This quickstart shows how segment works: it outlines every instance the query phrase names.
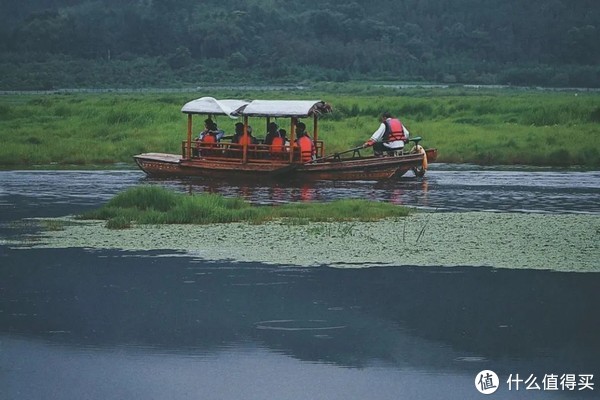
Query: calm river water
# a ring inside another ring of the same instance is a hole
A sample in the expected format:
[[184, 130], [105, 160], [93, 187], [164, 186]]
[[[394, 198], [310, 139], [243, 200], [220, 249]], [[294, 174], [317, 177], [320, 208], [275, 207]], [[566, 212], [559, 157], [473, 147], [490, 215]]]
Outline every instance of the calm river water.
[[425, 181], [407, 178], [395, 183], [377, 184], [373, 182], [259, 185], [150, 180], [137, 171], [0, 171], [0, 399], [100, 399], [485, 399], [474, 384], [480, 370], [493, 370], [501, 379], [492, 399], [597, 398], [600, 369], [600, 274], [483, 268], [393, 267], [354, 269], [281, 267], [250, 263], [203, 262], [175, 252], [140, 252], [88, 249], [22, 249], [9, 243], [39, 229], [24, 218], [69, 215], [96, 207], [127, 187], [140, 184], [161, 184], [183, 192], [213, 192], [242, 196], [257, 203], [322, 200], [350, 197], [368, 198], [436, 210], [600, 214], [600, 172], [503, 170], [435, 165]]

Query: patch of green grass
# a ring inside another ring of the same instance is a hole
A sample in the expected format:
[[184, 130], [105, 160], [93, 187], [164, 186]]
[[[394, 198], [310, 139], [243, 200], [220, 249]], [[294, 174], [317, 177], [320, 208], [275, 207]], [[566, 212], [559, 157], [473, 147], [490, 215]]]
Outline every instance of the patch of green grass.
[[64, 230], [67, 224], [65, 221], [59, 220], [55, 220], [51, 219], [53, 220], [43, 220], [42, 219], [41, 224], [44, 230], [51, 231], [59, 231]]
[[139, 224], [204, 224], [237, 222], [262, 223], [274, 220], [281, 220], [291, 225], [303, 224], [308, 222], [359, 221], [373, 221], [393, 217], [402, 217], [408, 215], [409, 209], [391, 204], [364, 200], [340, 200], [328, 203], [292, 203], [279, 206], [255, 206], [240, 198], [228, 198], [215, 194], [186, 195], [173, 192], [158, 186], [139, 186], [127, 190], [117, 195], [99, 209], [84, 213], [78, 218], [107, 220], [107, 228], [120, 229], [129, 227], [132, 223]]
[[[600, 129], [600, 96], [595, 93], [570, 93], [503, 91], [473, 91], [446, 89], [430, 89], [396, 90], [338, 85], [317, 91], [283, 92], [253, 92], [217, 90], [206, 93], [66, 94], [44, 95], [6, 95], [0, 97], [0, 166], [46, 165], [50, 164], [90, 166], [123, 162], [133, 164], [132, 156], [141, 152], [165, 152], [179, 154], [182, 140], [186, 138], [186, 116], [180, 112], [182, 105], [193, 98], [208, 95], [218, 98], [263, 99], [322, 99], [332, 104], [335, 113], [321, 117], [318, 137], [325, 141], [325, 153], [330, 154], [356, 147], [369, 138], [379, 125], [378, 117], [382, 111], [389, 111], [399, 117], [414, 136], [422, 136], [424, 147], [437, 147], [439, 151], [438, 161], [505, 164], [564, 165], [565, 158], [555, 159], [553, 155], [564, 155], [567, 148], [569, 165], [600, 167]], [[256, 137], [264, 137], [266, 128], [264, 118], [249, 118]], [[219, 127], [230, 134], [238, 120], [217, 116]], [[290, 119], [280, 117], [276, 122], [290, 133]], [[194, 118], [194, 135], [202, 126], [202, 115]], [[311, 131], [312, 120], [304, 120]], [[510, 146], [503, 145], [510, 138]]]
[[126, 217], [122, 216], [115, 216], [117, 217], [110, 218], [105, 225], [107, 229], [127, 229], [131, 227], [131, 221], [129, 221]]
[[77, 225], [78, 223], [74, 221], [70, 220], [60, 219], [40, 219], [39, 223], [42, 229], [46, 231], [62, 231], [66, 229], [70, 226]]

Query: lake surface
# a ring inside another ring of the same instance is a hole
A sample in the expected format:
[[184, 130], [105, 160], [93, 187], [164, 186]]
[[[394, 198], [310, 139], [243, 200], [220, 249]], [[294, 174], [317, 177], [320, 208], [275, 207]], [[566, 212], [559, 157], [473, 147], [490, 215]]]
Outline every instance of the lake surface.
[[[18, 210], [24, 216], [39, 216], [40, 212], [62, 215], [79, 212], [80, 207], [95, 206], [131, 186], [143, 184], [157, 184], [187, 193], [213, 192], [229, 196], [241, 196], [252, 202], [262, 204], [274, 204], [292, 201], [329, 201], [341, 198], [359, 198], [392, 202], [418, 208], [452, 211], [494, 210], [493, 211], [600, 214], [600, 171], [538, 170], [520, 169], [504, 170], [463, 165], [459, 166], [439, 164], [433, 164], [426, 178], [422, 180], [407, 176], [398, 181], [377, 183], [370, 181], [348, 182], [334, 182], [322, 181], [309, 184], [273, 182], [269, 184], [196, 180], [163, 180], [148, 178], [139, 170], [119, 171], [0, 171], [0, 205], [14, 201], [19, 202]], [[40, 205], [44, 205], [44, 210], [30, 211]]]
[[[174, 251], [141, 252], [74, 248], [64, 249], [22, 249], [5, 243], [39, 229], [24, 218], [63, 216], [96, 207], [127, 187], [140, 184], [157, 184], [192, 193], [207, 191], [243, 196], [253, 202], [266, 204], [357, 197], [382, 200], [431, 210], [600, 214], [600, 172], [505, 170], [437, 165], [423, 182], [412, 178], [384, 184], [370, 182], [269, 185], [147, 179], [137, 171], [0, 171], [0, 399], [484, 399], [473, 384], [479, 371], [491, 369], [500, 376], [500, 387], [492, 398], [597, 398], [598, 388], [581, 390], [580, 379], [589, 374], [596, 385], [600, 371], [600, 274], [460, 267], [455, 268], [398, 266], [348, 270], [332, 268], [297, 268], [248, 263], [205, 262]], [[507, 387], [509, 375], [535, 379], [541, 390]], [[575, 390], [561, 389], [560, 376], [570, 374], [576, 378]], [[544, 390], [543, 378], [557, 374], [559, 390]]]

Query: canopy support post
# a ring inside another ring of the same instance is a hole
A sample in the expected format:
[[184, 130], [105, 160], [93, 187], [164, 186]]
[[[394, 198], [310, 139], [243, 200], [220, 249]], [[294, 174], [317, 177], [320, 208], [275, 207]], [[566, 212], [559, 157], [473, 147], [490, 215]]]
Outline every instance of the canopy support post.
[[313, 116], [313, 141], [315, 148], [319, 153], [316, 154], [317, 157], [322, 157], [323, 155], [323, 148], [319, 149], [317, 141], [318, 141], [318, 117], [316, 113]]
[[293, 163], [293, 159], [295, 146], [295, 133], [296, 129], [297, 117], [293, 117], [291, 118], [290, 137], [290, 163]]
[[243, 143], [243, 152], [242, 163], [245, 164], [247, 163], [248, 156], [247, 154], [249, 138], [248, 137], [248, 116], [244, 116], [244, 130], [243, 134], [244, 138]]
[[192, 114], [188, 114], [187, 129], [187, 147], [186, 156], [188, 160], [191, 159], [192, 153], [192, 148], [191, 150], [192, 142]]

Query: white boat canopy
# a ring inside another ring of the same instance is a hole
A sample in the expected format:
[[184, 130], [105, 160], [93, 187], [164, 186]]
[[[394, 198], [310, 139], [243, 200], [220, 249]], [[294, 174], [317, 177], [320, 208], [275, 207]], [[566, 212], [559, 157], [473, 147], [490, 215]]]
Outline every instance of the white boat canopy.
[[232, 118], [237, 118], [232, 114], [237, 110], [248, 104], [248, 101], [231, 99], [218, 100], [212, 97], [204, 97], [187, 102], [182, 108], [181, 111], [188, 114], [200, 114], [223, 115], [227, 115]]
[[305, 117], [328, 113], [332, 111], [331, 106], [320, 100], [254, 100], [238, 110], [234, 115], [249, 116], [278, 117]]

